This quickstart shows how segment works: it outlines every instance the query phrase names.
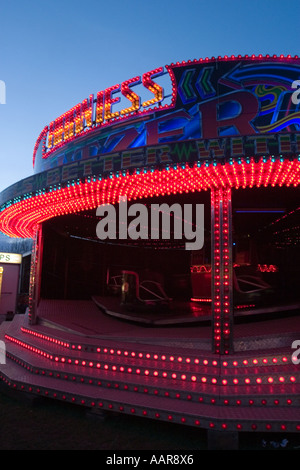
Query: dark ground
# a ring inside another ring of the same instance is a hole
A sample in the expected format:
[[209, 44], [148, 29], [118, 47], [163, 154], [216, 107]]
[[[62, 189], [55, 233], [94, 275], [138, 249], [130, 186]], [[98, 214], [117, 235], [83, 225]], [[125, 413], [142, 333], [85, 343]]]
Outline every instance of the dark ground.
[[[198, 454], [207, 449], [207, 438], [206, 431], [183, 426], [124, 415], [109, 415], [105, 418], [88, 414], [85, 409], [76, 406], [45, 399], [41, 399], [33, 401], [19, 395], [15, 395], [1, 383], [0, 390], [0, 419], [1, 429], [0, 450], [72, 450], [137, 451], [147, 450], [154, 451], [158, 450], [173, 451], [193, 451]], [[300, 450], [300, 434], [289, 435], [271, 434], [241, 433], [239, 439], [239, 450], [260, 450], [271, 449], [276, 451], [291, 450]], [[280, 444], [285, 437], [288, 441], [287, 447], [282, 448]], [[278, 446], [274, 448], [269, 442], [276, 442]], [[267, 440], [267, 446], [263, 447], [263, 440]]]

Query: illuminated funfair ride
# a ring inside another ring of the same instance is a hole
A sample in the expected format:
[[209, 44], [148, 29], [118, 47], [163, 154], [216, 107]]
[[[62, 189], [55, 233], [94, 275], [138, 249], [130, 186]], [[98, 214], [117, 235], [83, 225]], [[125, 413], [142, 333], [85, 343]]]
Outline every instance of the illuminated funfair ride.
[[[118, 205], [121, 196], [126, 196], [129, 204], [139, 201], [147, 205], [154, 201], [202, 202], [209, 211], [205, 216], [205, 242], [202, 251], [173, 255], [179, 265], [182, 259], [188, 259], [188, 280], [181, 278], [192, 304], [204, 309], [211, 333], [204, 358], [194, 350], [182, 356], [180, 373], [164, 369], [161, 384], [151, 387], [163, 391], [163, 403], [139, 404], [126, 398], [116, 375], [117, 366], [107, 362], [106, 370], [114, 371], [108, 381], [113, 381], [121, 396], [110, 402], [102, 388], [85, 396], [51, 384], [51, 394], [78, 403], [116, 409], [218, 430], [300, 430], [299, 399], [295, 397], [299, 376], [290, 355], [281, 351], [245, 356], [237, 358], [234, 344], [235, 316], [236, 312], [255, 312], [255, 307], [266, 307], [262, 298], [276, 299], [277, 310], [288, 311], [285, 293], [278, 299], [278, 285], [274, 289], [269, 275], [282, 275], [280, 261], [287, 256], [287, 245], [292, 263], [289, 290], [297, 293], [298, 276], [296, 247], [298, 242], [300, 162], [300, 109], [297, 82], [300, 77], [300, 59], [296, 56], [230, 56], [186, 61], [155, 69], [92, 95], [44, 127], [37, 140], [33, 155], [34, 174], [1, 192], [0, 229], [10, 237], [33, 238], [33, 244], [28, 313], [21, 337], [6, 332], [6, 339], [16, 348], [27, 347], [45, 360], [72, 364], [78, 340], [73, 343], [66, 333], [42, 331], [39, 304], [49, 295], [53, 299], [58, 291], [61, 300], [67, 297], [66, 278], [73, 275], [66, 269], [67, 259], [64, 253], [64, 288], [60, 285], [50, 267], [54, 256], [49, 246], [57, 240], [57, 253], [78, 240], [93, 240], [96, 247], [96, 208], [108, 204]], [[137, 299], [144, 291], [160, 300], [160, 308], [174, 298], [178, 283], [169, 296], [163, 284], [145, 284], [126, 258], [126, 244], [105, 241], [101, 259], [102, 285], [119, 293], [126, 276], [133, 280]], [[149, 249], [158, 254], [156, 271], [162, 271], [161, 261], [166, 265], [174, 247], [158, 240], [140, 243], [136, 240], [140, 254]], [[186, 408], [172, 402], [169, 397], [186, 395], [173, 385], [179, 377], [191, 383]], [[155, 372], [155, 381], [161, 374], [150, 363], [139, 368], [138, 382], [131, 387], [146, 389], [139, 381]], [[41, 342], [49, 344], [58, 343], [60, 348], [67, 348], [69, 360], [61, 353], [47, 353]], [[266, 238], [259, 251], [250, 232], [262, 220], [258, 231]], [[76, 281], [96, 256], [93, 247], [88, 256], [81, 258], [83, 268], [76, 273]], [[26, 387], [14, 374], [11, 378], [2, 365], [2, 378], [18, 387]], [[140, 346], [126, 355], [146, 359], [147, 353]], [[160, 354], [148, 352], [148, 360], [162, 356], [166, 359], [168, 351]], [[247, 408], [247, 418], [239, 418], [239, 405]], [[111, 354], [125, 354], [115, 341]], [[243, 368], [246, 375], [239, 379], [236, 369]], [[276, 248], [284, 256], [271, 258]], [[28, 346], [28, 337], [41, 343]], [[191, 362], [199, 369], [189, 373]], [[264, 311], [275, 311], [269, 302]], [[18, 362], [22, 362], [21, 353], [15, 352]], [[137, 369], [134, 363], [123, 368]], [[35, 387], [28, 378], [30, 387], [34, 394]], [[126, 310], [129, 319], [133, 306]], [[98, 304], [105, 303], [102, 293]], [[138, 311], [140, 318], [149, 313]], [[274, 363], [278, 364], [278, 372], [273, 370]], [[249, 372], [245, 366], [257, 367]], [[256, 392], [249, 390], [254, 382]], [[246, 407], [252, 401], [256, 407]], [[112, 252], [119, 254], [110, 258]]]

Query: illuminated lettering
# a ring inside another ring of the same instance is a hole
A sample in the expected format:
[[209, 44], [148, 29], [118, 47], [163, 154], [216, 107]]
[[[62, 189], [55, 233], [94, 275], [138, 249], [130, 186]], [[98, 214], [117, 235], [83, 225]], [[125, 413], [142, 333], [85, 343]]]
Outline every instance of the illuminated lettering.
[[[123, 129], [119, 132], [116, 133], [109, 136], [105, 143], [105, 148], [110, 150], [117, 151], [123, 150], [129, 147], [129, 146], [138, 136], [139, 135], [137, 130], [133, 127], [125, 129]], [[110, 146], [114, 143], [114, 144], [111, 150]]]
[[62, 175], [61, 180], [64, 181], [75, 179], [77, 179], [76, 178], [78, 174], [78, 162], [63, 166], [62, 171]]
[[216, 157], [225, 157], [224, 146], [225, 145], [221, 146], [219, 141], [217, 140], [212, 140], [207, 143], [207, 145], [202, 141], [198, 141], [197, 144], [199, 153], [199, 157], [203, 158]]
[[96, 124], [100, 124], [103, 122], [103, 118], [104, 102], [103, 104], [104, 97], [104, 93], [105, 92], [101, 91], [97, 93], [96, 108], [96, 114], [95, 118]]
[[[163, 66], [143, 74], [142, 78], [138, 76], [114, 86], [98, 92], [95, 100], [93, 94], [50, 123], [46, 131], [43, 135], [45, 139], [45, 144], [42, 149], [43, 159], [47, 156], [46, 152], [53, 149], [60, 144], [81, 134], [85, 129], [99, 126], [117, 118], [124, 117], [135, 112], [138, 113], [141, 108], [141, 97], [131, 89], [142, 82], [144, 88], [150, 91], [155, 96], [152, 98], [143, 102], [142, 107], [144, 108], [156, 103], [160, 103], [164, 98], [164, 88], [153, 81], [153, 77], [163, 74]], [[112, 97], [118, 92], [131, 102], [131, 106], [123, 108], [121, 111], [112, 111], [112, 106], [120, 102], [120, 97]], [[41, 139], [39, 138], [35, 145], [33, 162], [35, 162], [35, 158]]]
[[248, 137], [248, 142], [253, 141], [254, 143], [254, 150], [255, 154], [264, 154], [268, 152], [269, 150], [269, 143], [270, 141], [274, 141], [274, 136], [272, 135], [270, 136], [254, 136]]
[[138, 111], [140, 107], [140, 97], [134, 92], [131, 89], [132, 86], [141, 83], [141, 79], [139, 76], [127, 81], [126, 81], [121, 84], [121, 91], [122, 95], [126, 97], [132, 104], [132, 106], [121, 110], [121, 115], [128, 114], [135, 111]]
[[169, 146], [164, 146], [160, 149], [160, 153], [159, 156], [160, 162], [164, 163], [167, 162], [172, 161], [171, 157], [170, 156], [170, 150]]
[[54, 184], [58, 184], [60, 181], [60, 172], [58, 168], [51, 170], [47, 173], [47, 186], [53, 185]]
[[122, 168], [129, 168], [129, 167], [142, 165], [144, 162], [144, 155], [142, 154], [141, 153], [140, 149], [136, 149], [138, 150], [133, 150], [129, 152], [124, 152], [122, 156]]
[[82, 162], [83, 170], [83, 174], [84, 176], [91, 175], [93, 171], [93, 165], [94, 159], [90, 159]]
[[269, 265], [263, 264], [265, 265], [258, 264], [257, 269], [260, 272], [269, 272], [267, 273], [274, 272], [278, 272], [278, 267], [274, 265]]
[[224, 147], [221, 146], [219, 141], [218, 140], [214, 140], [210, 142], [209, 146], [210, 152], [211, 150], [212, 157], [224, 157]]
[[49, 125], [49, 127], [47, 143], [48, 148], [52, 148], [53, 144], [54, 130], [54, 121], [52, 121]]
[[156, 149], [154, 148], [149, 148], [148, 146], [147, 150], [146, 159], [146, 165], [151, 165], [156, 163]]
[[63, 115], [55, 120], [54, 127], [54, 146], [55, 146], [62, 142], [63, 138], [63, 129], [64, 120]]
[[185, 111], [179, 111], [170, 115], [164, 116], [158, 119], [150, 121], [145, 124], [147, 133], [147, 145], [155, 145], [162, 142], [162, 140], [168, 138], [176, 136], [182, 135], [184, 131], [184, 125], [174, 128], [173, 130], [164, 131], [160, 132], [162, 125], [168, 121], [174, 120], [177, 126], [178, 126], [177, 121], [181, 117], [183, 121], [191, 119], [190, 115]]
[[[36, 155], [45, 159], [64, 143], [81, 135], [86, 131], [96, 130], [100, 127], [117, 123], [121, 123], [127, 119], [141, 117], [141, 122], [129, 129], [121, 130], [121, 126], [110, 136], [106, 134], [94, 146], [98, 145], [105, 152], [120, 151], [138, 146], [154, 145], [168, 143], [176, 140], [203, 139], [212, 141], [199, 143], [198, 150], [201, 158], [223, 158], [231, 151], [231, 157], [240, 156], [252, 150], [256, 154], [264, 154], [279, 147], [281, 153], [299, 152], [300, 146], [299, 136], [292, 141], [284, 136], [271, 137], [270, 134], [280, 132], [289, 126], [297, 125], [298, 113], [290, 112], [281, 120], [281, 113], [286, 109], [294, 109], [291, 102], [298, 106], [300, 99], [300, 80], [290, 81], [290, 93], [284, 95], [290, 103], [288, 108], [283, 108], [287, 103], [276, 102], [267, 96], [274, 96], [267, 84], [261, 85], [261, 78], [256, 69], [249, 66], [242, 68], [240, 62], [233, 62], [230, 68], [217, 65], [214, 60], [213, 66], [208, 67], [196, 60], [191, 70], [188, 65], [192, 61], [173, 64], [165, 67], [159, 67], [99, 92], [96, 96], [92, 95], [50, 123], [40, 135], [35, 145], [33, 160], [37, 170], [51, 168], [46, 162], [41, 161], [36, 165]], [[174, 107], [174, 113], [159, 118], [155, 114], [149, 120], [149, 114], [158, 110], [163, 111]], [[223, 146], [223, 142], [216, 140], [232, 135], [231, 149]], [[170, 88], [165, 90], [158, 78], [167, 74]], [[285, 78], [285, 65], [277, 65], [276, 76]], [[216, 79], [223, 86], [215, 90]], [[90, 158], [92, 154], [84, 156], [80, 153], [79, 159]], [[159, 160], [168, 161], [167, 154]], [[190, 97], [198, 103], [191, 104]], [[50, 162], [54, 169], [55, 159]], [[255, 140], [250, 136], [259, 135]], [[276, 103], [276, 116], [273, 109]], [[169, 99], [169, 104], [163, 104]], [[286, 73], [290, 75], [288, 67]], [[181, 161], [186, 157], [182, 155]], [[245, 146], [246, 136], [248, 140]]]
[[210, 154], [210, 151], [206, 149], [206, 145], [204, 141], [198, 141], [197, 144], [198, 149], [199, 153], [199, 157], [202, 158], [209, 158]]
[[[200, 104], [199, 109], [202, 115], [202, 138], [211, 138], [218, 137], [220, 129], [232, 127], [241, 135], [248, 135], [255, 134], [255, 131], [251, 124], [251, 122], [257, 115], [259, 108], [259, 104], [255, 95], [247, 91], [237, 91], [221, 97], [216, 98]], [[219, 107], [221, 103], [229, 102], [231, 101], [237, 102], [240, 106], [240, 111], [236, 116], [224, 119], [219, 119]]]
[[91, 127], [93, 123], [93, 107], [94, 97], [92, 93], [89, 98], [90, 99], [85, 99], [82, 103], [81, 117], [84, 127]]
[[117, 92], [120, 91], [120, 85], [115, 85], [115, 86], [108, 88], [104, 91], [104, 118], [105, 120], [109, 120], [118, 117], [120, 113], [118, 111], [116, 112], [112, 112], [112, 105], [117, 103], [120, 101], [120, 97], [113, 98], [112, 95]]
[[243, 147], [243, 139], [240, 137], [236, 138], [233, 138], [231, 144], [231, 152], [232, 156], [241, 155], [242, 155], [244, 150]]
[[83, 127], [81, 117], [81, 104], [79, 104], [75, 107], [74, 112], [74, 116], [75, 130], [75, 134], [80, 134], [83, 129]]
[[281, 153], [291, 152], [292, 149], [290, 136], [286, 135], [288, 136], [279, 136], [279, 148]]
[[160, 76], [163, 72], [163, 68], [161, 67], [146, 73], [144, 75], [143, 73], [142, 82], [145, 88], [147, 88], [150, 92], [154, 94], [154, 98], [146, 101], [142, 103], [142, 106], [145, 107], [151, 106], [151, 105], [162, 101], [164, 96], [164, 89], [152, 80], [152, 77]]
[[131, 165], [131, 153], [129, 152], [124, 152], [122, 156], [122, 168], [129, 168]]
[[103, 161], [103, 170], [105, 171], [109, 171], [113, 169], [113, 155], [105, 156], [106, 155], [102, 156], [100, 160]]
[[74, 108], [71, 109], [71, 110], [66, 113], [65, 114], [64, 133], [64, 140], [68, 140], [68, 139], [73, 137], [75, 132], [74, 125]]
[[94, 103], [93, 95], [90, 95], [89, 99], [85, 99], [82, 103], [80, 103], [75, 106], [51, 123], [49, 127], [48, 138], [48, 148], [54, 147], [61, 143], [61, 142], [66, 141], [74, 136], [79, 134], [87, 127], [91, 127], [93, 123], [93, 101]]

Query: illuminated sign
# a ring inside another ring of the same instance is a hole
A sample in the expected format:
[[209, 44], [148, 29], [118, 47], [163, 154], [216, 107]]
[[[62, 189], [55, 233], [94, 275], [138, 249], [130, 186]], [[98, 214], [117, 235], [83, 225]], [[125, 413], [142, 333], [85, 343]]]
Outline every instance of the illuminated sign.
[[221, 162], [225, 159], [229, 162], [233, 159], [238, 158], [242, 155], [251, 162], [254, 157], [263, 157], [267, 155], [278, 156], [297, 157], [300, 153], [300, 134], [279, 134], [262, 135], [239, 137], [228, 137], [216, 139], [179, 141], [155, 146], [135, 148], [114, 153], [96, 155], [89, 158], [84, 157], [89, 154], [89, 145], [83, 145], [76, 153], [76, 159], [67, 162], [64, 155], [50, 157], [44, 161], [44, 169], [42, 173], [34, 174], [18, 182], [2, 191], [0, 195], [0, 205], [13, 198], [17, 198], [25, 194], [33, 194], [59, 184], [75, 183], [80, 180], [88, 178], [93, 179], [94, 175], [108, 175], [112, 172], [120, 172], [142, 168], [149, 169], [163, 165], [184, 164], [191, 164], [203, 161]]
[[8, 253], [0, 252], [0, 263], [19, 264], [21, 264], [22, 260], [22, 255], [13, 253]]
[[299, 95], [300, 57], [266, 56], [238, 56], [197, 60], [173, 64], [130, 79], [91, 96], [46, 126], [41, 133], [34, 148], [34, 174], [2, 191], [0, 195], [0, 229], [9, 236], [32, 237], [38, 225], [53, 217], [95, 208], [102, 204], [115, 204], [124, 194], [130, 200], [161, 195], [205, 190], [213, 188], [239, 188], [269, 186], [300, 186], [300, 110]]
[[[81, 160], [137, 148], [194, 139], [217, 139], [229, 137], [254, 136], [286, 132], [298, 132], [300, 128], [300, 114], [299, 99], [295, 99], [299, 93], [295, 88], [300, 79], [300, 63], [298, 57], [246, 57], [229, 58], [192, 61], [174, 64], [153, 70], [97, 93], [96, 98], [92, 95], [56, 119], [43, 129], [35, 145], [34, 154], [35, 172]], [[159, 84], [159, 80], [164, 76], [165, 84]], [[147, 91], [148, 97], [141, 97]]]
[[[36, 153], [42, 141], [43, 144], [43, 154], [50, 153], [60, 147], [64, 143], [69, 142], [93, 129], [100, 126], [104, 126], [123, 119], [151, 112], [156, 109], [163, 109], [169, 106], [161, 103], [165, 101], [165, 93], [163, 87], [153, 80], [167, 73], [162, 66], [144, 74], [108, 88], [103, 91], [98, 92], [95, 100], [93, 94], [53, 121], [43, 129], [35, 145], [33, 161], [35, 161]], [[142, 100], [142, 93], [138, 92], [134, 90], [138, 85], [142, 85], [142, 91], [147, 90], [146, 99]], [[115, 109], [117, 104], [121, 102], [121, 97], [126, 99], [126, 104], [119, 110]]]

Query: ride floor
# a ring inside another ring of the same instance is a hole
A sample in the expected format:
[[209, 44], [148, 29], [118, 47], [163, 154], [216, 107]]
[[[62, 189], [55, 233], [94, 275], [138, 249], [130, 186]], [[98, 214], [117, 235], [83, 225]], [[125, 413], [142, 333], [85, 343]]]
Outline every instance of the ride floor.
[[296, 310], [273, 315], [269, 312], [237, 318], [233, 328], [234, 338], [234, 351], [225, 357], [214, 354], [211, 347], [212, 330], [210, 322], [204, 321], [158, 325], [143, 323], [115, 316], [102, 309], [92, 300], [42, 300], [38, 307], [36, 324], [31, 325], [28, 314], [14, 316], [13, 321], [5, 321], [0, 326], [0, 338], [6, 349], [6, 362], [0, 364], [0, 381], [16, 393], [25, 394], [32, 398], [43, 397], [85, 407], [89, 412], [98, 413], [115, 412], [202, 428], [219, 433], [227, 440], [229, 430], [233, 433], [234, 446], [238, 432], [300, 432], [300, 367], [292, 361], [292, 341], [299, 338], [300, 328], [300, 316]]
[[[137, 342], [174, 343], [199, 347], [206, 350], [211, 349], [211, 305], [199, 305], [192, 302], [174, 304], [168, 311], [162, 308], [154, 312], [144, 310], [139, 312], [121, 308], [119, 300], [113, 297], [94, 297], [90, 300], [41, 300], [38, 310], [38, 323], [43, 324], [50, 324], [60, 329], [65, 329], [80, 335], [112, 338]], [[300, 306], [296, 304], [291, 304], [283, 308], [283, 307], [235, 311], [233, 328], [234, 336], [234, 349], [239, 350], [256, 348], [261, 349], [270, 344], [276, 347], [290, 345], [293, 339], [299, 339], [300, 329]]]

